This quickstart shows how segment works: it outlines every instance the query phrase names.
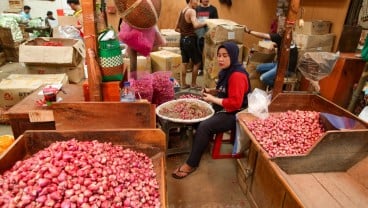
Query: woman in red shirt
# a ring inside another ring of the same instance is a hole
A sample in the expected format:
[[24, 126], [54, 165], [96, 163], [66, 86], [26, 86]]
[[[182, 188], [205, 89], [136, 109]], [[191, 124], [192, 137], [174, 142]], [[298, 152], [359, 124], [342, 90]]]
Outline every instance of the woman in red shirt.
[[186, 162], [175, 170], [172, 174], [173, 177], [177, 179], [182, 179], [194, 171], [195, 171], [199, 164], [202, 154], [207, 147], [214, 134], [231, 130], [235, 130], [236, 124], [236, 116], [235, 114], [243, 109], [247, 108], [248, 104], [247, 95], [251, 90], [249, 77], [242, 64], [238, 62], [238, 58], [239, 50], [237, 45], [232, 42], [225, 42], [218, 48], [217, 55], [218, 64], [221, 69], [219, 73], [219, 80], [215, 89], [211, 89], [205, 88], [203, 91], [203, 99], [208, 102], [212, 103], [215, 110], [215, 115], [206, 120], [201, 122], [196, 130], [191, 152]]

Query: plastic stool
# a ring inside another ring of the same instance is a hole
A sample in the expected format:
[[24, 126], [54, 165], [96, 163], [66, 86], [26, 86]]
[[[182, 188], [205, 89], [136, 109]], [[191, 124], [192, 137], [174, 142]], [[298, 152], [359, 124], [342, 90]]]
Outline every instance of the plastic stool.
[[242, 153], [237, 154], [227, 153], [221, 153], [221, 147], [222, 143], [229, 143], [234, 144], [235, 138], [235, 133], [236, 132], [232, 131], [230, 133], [230, 140], [226, 141], [223, 140], [223, 136], [224, 132], [218, 133], [215, 136], [214, 142], [212, 150], [212, 158], [215, 159], [234, 158], [240, 158], [244, 157], [244, 154]]

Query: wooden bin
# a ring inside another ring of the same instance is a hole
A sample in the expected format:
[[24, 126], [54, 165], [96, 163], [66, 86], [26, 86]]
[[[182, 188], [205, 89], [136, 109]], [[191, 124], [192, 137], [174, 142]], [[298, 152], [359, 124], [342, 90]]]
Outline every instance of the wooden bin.
[[0, 174], [12, 167], [17, 161], [22, 160], [38, 152], [38, 151], [47, 147], [51, 144], [57, 141], [65, 141], [74, 138], [80, 141], [88, 141], [97, 140], [101, 142], [110, 142], [115, 145], [120, 145], [125, 148], [129, 148], [136, 151], [144, 153], [152, 159], [157, 180], [159, 185], [159, 189], [161, 205], [163, 208], [167, 207], [167, 199], [166, 186], [165, 171], [166, 167], [165, 158], [166, 145], [165, 140], [165, 135], [160, 129], [119, 129], [115, 130], [92, 130], [84, 131], [80, 130], [60, 131], [55, 131], [51, 130], [47, 131], [27, 131], [14, 142], [11, 146], [0, 158]]
[[354, 129], [348, 130], [328, 130], [305, 155], [280, 157], [270, 158], [266, 151], [264, 150], [243, 122], [255, 119], [253, 115], [246, 113], [239, 114], [240, 123], [250, 141], [250, 146], [245, 167], [247, 197], [253, 207], [273, 207], [277, 208], [296, 207], [365, 207], [368, 201], [368, 125], [354, 115], [342, 108], [317, 95], [307, 94], [288, 94], [282, 93], [275, 97], [269, 107], [270, 112], [284, 112], [288, 110], [311, 110], [330, 113], [355, 119], [357, 123]]

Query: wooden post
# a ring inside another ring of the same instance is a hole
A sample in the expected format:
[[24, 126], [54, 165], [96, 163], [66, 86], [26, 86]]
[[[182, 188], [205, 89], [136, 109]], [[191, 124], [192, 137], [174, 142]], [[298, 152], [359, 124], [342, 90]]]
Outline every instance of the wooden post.
[[300, 4], [300, 0], [290, 0], [289, 3], [288, 15], [285, 21], [285, 30], [282, 43], [281, 50], [281, 54], [280, 54], [276, 78], [272, 97], [274, 97], [278, 94], [282, 92], [282, 90], [285, 74], [287, 70], [288, 66], [290, 49], [290, 45], [292, 38], [292, 30], [296, 22]]
[[86, 54], [86, 58], [88, 70], [88, 80], [90, 100], [93, 101], [102, 101], [102, 95], [100, 86], [101, 82], [101, 74], [100, 67], [96, 60], [97, 48], [96, 40], [95, 7], [95, 0], [92, 1], [81, 1], [81, 4], [83, 12], [83, 17], [84, 41], [87, 53]]

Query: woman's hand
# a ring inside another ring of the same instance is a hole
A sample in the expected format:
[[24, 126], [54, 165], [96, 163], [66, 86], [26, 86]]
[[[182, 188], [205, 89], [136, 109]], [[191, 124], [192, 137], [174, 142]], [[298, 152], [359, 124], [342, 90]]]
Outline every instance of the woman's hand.
[[[215, 98], [214, 96], [208, 93], [204, 92], [203, 93], [203, 99], [204, 101], [213, 103]], [[204, 90], [205, 92], [205, 89]]]

